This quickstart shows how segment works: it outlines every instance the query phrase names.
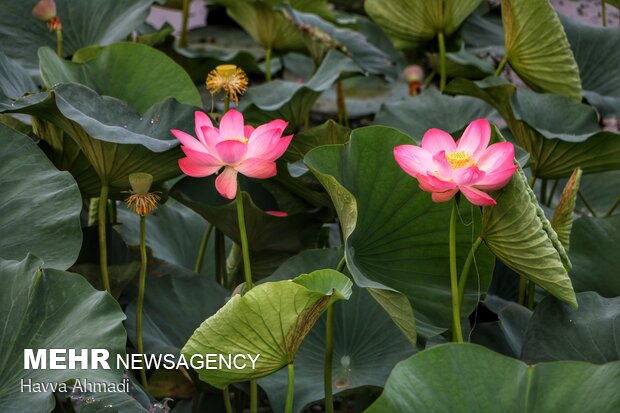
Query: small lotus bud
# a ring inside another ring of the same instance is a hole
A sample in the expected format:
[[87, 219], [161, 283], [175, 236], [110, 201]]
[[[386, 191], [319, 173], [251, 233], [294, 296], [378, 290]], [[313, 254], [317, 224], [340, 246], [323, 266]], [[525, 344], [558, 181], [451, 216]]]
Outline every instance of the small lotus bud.
[[32, 11], [33, 16], [39, 20], [46, 22], [55, 17], [57, 12], [56, 9], [56, 5], [54, 0], [40, 0], [35, 6]]
[[409, 83], [414, 82], [422, 82], [424, 77], [424, 72], [422, 68], [418, 65], [410, 65], [405, 68], [403, 73], [406, 81]]
[[288, 217], [288, 213], [287, 213], [283, 211], [278, 211], [275, 210], [271, 211], [265, 211], [266, 214], [271, 215], [277, 217]]
[[146, 173], [139, 172], [137, 173], [133, 173], [129, 175], [129, 181], [133, 191], [137, 194], [142, 195], [146, 195], [149, 191], [153, 181], [153, 175]]

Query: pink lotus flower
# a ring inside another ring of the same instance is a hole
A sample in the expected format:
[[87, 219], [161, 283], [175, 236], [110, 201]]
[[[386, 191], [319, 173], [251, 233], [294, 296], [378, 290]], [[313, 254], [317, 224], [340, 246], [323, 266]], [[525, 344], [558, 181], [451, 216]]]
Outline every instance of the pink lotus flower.
[[56, 16], [57, 11], [56, 10], [56, 5], [54, 0], [40, 0], [35, 6], [32, 11], [33, 16], [39, 20], [47, 22], [51, 19]]
[[481, 206], [495, 205], [496, 201], [485, 192], [499, 189], [507, 185], [518, 166], [514, 164], [514, 146], [508, 142], [495, 143], [489, 146], [491, 131], [489, 123], [486, 119], [479, 119], [470, 123], [459, 140], [455, 142], [451, 135], [439, 129], [429, 129], [423, 137], [421, 147], [410, 145], [401, 145], [394, 149], [395, 159], [401, 168], [419, 181], [419, 187], [424, 191], [432, 193], [432, 201], [443, 202], [450, 200], [460, 190], [467, 199], [473, 204]]
[[244, 125], [243, 115], [235, 110], [230, 110], [222, 117], [219, 129], [213, 126], [212, 122], [206, 114], [199, 111], [195, 112], [195, 131], [198, 139], [180, 130], [170, 130], [182, 144], [181, 148], [187, 157], [179, 160], [179, 166], [185, 174], [194, 177], [206, 177], [224, 168], [215, 181], [216, 190], [223, 196], [229, 199], [234, 199], [237, 191], [237, 173], [254, 178], [265, 179], [276, 175], [276, 165], [274, 161], [284, 153], [291, 141], [293, 135], [281, 137], [288, 123], [282, 120], [275, 120], [255, 128], [249, 125]]

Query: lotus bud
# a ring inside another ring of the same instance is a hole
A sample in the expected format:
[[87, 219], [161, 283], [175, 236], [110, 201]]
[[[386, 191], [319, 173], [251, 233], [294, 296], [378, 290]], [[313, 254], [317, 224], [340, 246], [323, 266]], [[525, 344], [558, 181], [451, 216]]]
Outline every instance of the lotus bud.
[[409, 94], [412, 96], [416, 95], [420, 92], [424, 77], [424, 72], [421, 66], [417, 65], [410, 65], [405, 68], [403, 73], [406, 81], [409, 87]]
[[39, 20], [47, 22], [56, 16], [56, 5], [54, 0], [40, 0], [35, 6], [32, 11], [33, 16]]

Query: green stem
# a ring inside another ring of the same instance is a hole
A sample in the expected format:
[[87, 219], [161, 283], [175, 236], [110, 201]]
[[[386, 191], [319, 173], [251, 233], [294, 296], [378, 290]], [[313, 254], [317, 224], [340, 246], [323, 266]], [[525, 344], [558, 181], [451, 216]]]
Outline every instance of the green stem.
[[452, 210], [450, 220], [449, 245], [450, 259], [450, 274], [452, 302], [453, 324], [453, 339], [459, 343], [463, 342], [462, 329], [460, 319], [460, 307], [458, 286], [457, 277], [456, 250], [456, 219], [458, 211], [456, 200], [453, 200], [452, 205]]
[[446, 55], [445, 40], [443, 32], [439, 32], [438, 35], [439, 50], [440, 58], [440, 91], [443, 92], [446, 86], [447, 75], [446, 72]]
[[102, 285], [105, 291], [112, 294], [109, 280], [109, 276], [107, 258], [106, 224], [107, 199], [109, 190], [108, 185], [102, 183], [101, 186], [98, 209], [98, 222], [99, 244], [99, 250], [100, 266]]
[[344, 255], [339, 262], [336, 268], [336, 271], [342, 272], [346, 265], [346, 259]]
[[285, 413], [293, 413], [294, 384], [294, 365], [292, 361], [288, 365], [288, 380], [287, 395], [285, 409]]
[[333, 329], [334, 311], [333, 304], [330, 304], [327, 309], [326, 320], [326, 337], [325, 346], [324, 369], [324, 380], [325, 402], [325, 409], [326, 413], [334, 413], [333, 404], [332, 381], [333, 342]]
[[602, 23], [603, 27], [605, 27], [607, 26], [606, 9], [606, 1], [604, 0], [601, 1], [601, 5]]
[[528, 290], [527, 295], [528, 299], [527, 306], [528, 309], [533, 310], [535, 305], [535, 288], [536, 286], [534, 282], [530, 281], [528, 283]]
[[206, 229], [204, 234], [199, 248], [198, 255], [195, 265], [194, 272], [200, 273], [203, 263], [206, 249], [210, 235], [213, 229], [213, 224], [209, 223]]
[[618, 206], [620, 203], [620, 195], [618, 196], [617, 196], [614, 202], [610, 207], [605, 214], [606, 217], [611, 216], [611, 215]]
[[180, 39], [179, 44], [180, 47], [187, 47], [187, 33], [189, 16], [189, 12], [191, 0], [183, 0], [182, 19], [182, 23]]
[[230, 103], [230, 99], [227, 93], [224, 98], [224, 110], [223, 114], [227, 113], [229, 111]]
[[467, 283], [469, 271], [475, 255], [483, 239], [479, 236], [473, 243], [469, 252], [462, 270], [461, 275], [459, 279], [458, 289], [459, 303], [462, 304], [464, 297], [464, 291]]
[[547, 179], [542, 179], [542, 182], [540, 190], [540, 198], [541, 204], [542, 204], [546, 205], [547, 197]]
[[271, 47], [266, 48], [265, 63], [265, 78], [268, 83], [272, 80], [271, 67], [271, 57], [272, 51]]
[[338, 111], [338, 119], [340, 124], [344, 126], [348, 126], [349, 124], [348, 115], [348, 111], [346, 105], [346, 98], [344, 93], [344, 89], [341, 81], [337, 81], [336, 86], [336, 96]]
[[237, 211], [240, 234], [241, 245], [242, 249], [244, 269], [244, 274], [246, 285], [247, 292], [253, 288], [252, 282], [252, 277], [250, 264], [249, 249], [246, 230], [244, 213], [243, 198], [239, 182], [237, 182], [237, 194], [236, 199]]
[[250, 383], [250, 413], [257, 413], [258, 411], [258, 391], [257, 384], [256, 380], [251, 380]]
[[597, 214], [595, 210], [591, 204], [589, 202], [585, 196], [585, 195], [580, 188], [578, 191], [578, 194], [581, 200], [592, 215], [592, 216], [596, 218], [597, 216]]
[[56, 32], [57, 48], [57, 53], [58, 57], [62, 58], [63, 43], [62, 34], [62, 29], [59, 29], [54, 32]]
[[534, 189], [536, 180], [536, 176], [534, 175], [532, 175], [529, 180], [529, 185], [532, 190]]
[[507, 60], [506, 56], [504, 56], [498, 65], [498, 66], [494, 74], [494, 76], [499, 77], [501, 74], [507, 62]]
[[111, 199], [108, 206], [108, 210], [109, 222], [113, 225], [117, 224], [117, 208], [116, 201], [112, 200]]
[[525, 305], [525, 296], [527, 284], [527, 280], [524, 276], [520, 276], [519, 281], [518, 302], [521, 305]]
[[222, 286], [226, 287], [226, 268], [225, 245], [225, 240], [224, 235], [222, 231], [216, 228], [215, 235], [215, 254], [216, 274]]
[[[139, 278], [139, 286], [136, 311], [136, 333], [138, 352], [139, 354], [143, 355], [144, 351], [142, 333], [142, 314], [144, 299], [146, 276], [147, 265], [146, 234], [146, 220], [144, 216], [140, 216], [140, 248], [141, 264]], [[148, 391], [148, 385], [146, 376], [146, 372], [144, 368], [140, 368], [140, 377], [143, 387]]]
[[225, 408], [226, 413], [232, 413], [232, 407], [231, 403], [230, 396], [229, 386], [226, 386], [223, 390], [223, 396]]

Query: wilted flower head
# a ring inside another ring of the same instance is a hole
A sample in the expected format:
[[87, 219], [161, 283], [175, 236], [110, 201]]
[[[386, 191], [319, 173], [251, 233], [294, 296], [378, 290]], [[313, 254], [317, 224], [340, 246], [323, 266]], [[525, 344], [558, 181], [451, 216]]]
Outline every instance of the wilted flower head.
[[32, 11], [33, 16], [39, 20], [47, 22], [56, 16], [56, 5], [54, 0], [39, 0], [35, 6]]
[[224, 168], [215, 181], [216, 190], [223, 196], [229, 199], [235, 198], [237, 190], [237, 172], [249, 177], [263, 179], [275, 176], [277, 172], [275, 162], [286, 150], [292, 139], [292, 135], [281, 137], [288, 124], [282, 120], [275, 120], [255, 128], [249, 125], [244, 125], [243, 115], [235, 110], [230, 110], [222, 117], [219, 129], [214, 126], [206, 113], [195, 112], [195, 130], [197, 138], [179, 130], [170, 130], [182, 144], [181, 148], [187, 157], [179, 160], [179, 165], [182, 171], [187, 175], [195, 177], [203, 177], [211, 175]]
[[242, 95], [246, 91], [248, 83], [248, 78], [245, 72], [240, 68], [231, 64], [226, 64], [224, 65], [219, 65], [209, 73], [206, 81], [206, 85], [211, 94], [214, 95], [220, 91], [224, 91], [230, 100], [238, 104], [238, 95]]
[[489, 145], [491, 132], [489, 122], [485, 119], [479, 119], [470, 123], [459, 140], [455, 142], [451, 135], [439, 129], [430, 129], [425, 133], [420, 147], [412, 145], [402, 145], [395, 148], [394, 153], [397, 162], [403, 170], [418, 180], [421, 189], [432, 194], [433, 202], [447, 202], [460, 190], [472, 204], [483, 206], [493, 205], [497, 202], [483, 191], [499, 190], [509, 182], [517, 167], [514, 163], [514, 148], [511, 142], [502, 142]]
[[129, 209], [144, 217], [157, 208], [160, 197], [158, 194], [149, 192], [153, 179], [151, 174], [138, 172], [129, 175], [129, 179], [132, 190], [128, 192], [132, 194], [126, 199], [126, 203]]

